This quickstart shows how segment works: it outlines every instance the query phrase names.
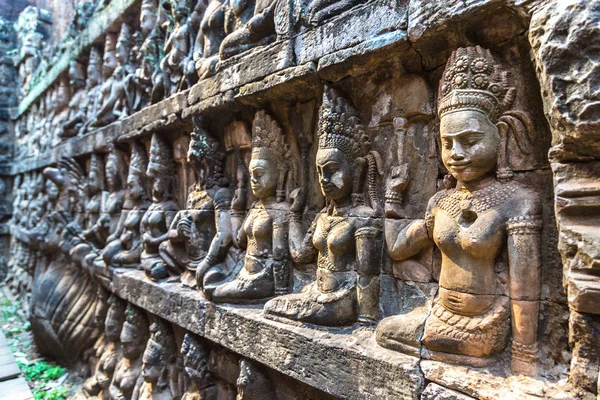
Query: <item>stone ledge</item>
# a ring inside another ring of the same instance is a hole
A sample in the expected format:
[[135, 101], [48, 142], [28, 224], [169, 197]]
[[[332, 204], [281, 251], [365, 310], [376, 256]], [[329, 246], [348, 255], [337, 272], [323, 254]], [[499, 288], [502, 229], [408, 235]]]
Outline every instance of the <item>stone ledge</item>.
[[242, 306], [217, 305], [205, 300], [201, 292], [183, 287], [176, 283], [165, 283], [157, 284], [149, 281], [141, 271], [117, 270], [113, 279], [113, 290], [120, 297], [146, 310], [246, 357], [253, 359], [293, 378], [336, 396], [353, 399], [418, 399], [426, 383], [419, 367], [419, 359], [381, 348], [376, 344], [373, 329], [357, 326], [344, 329], [328, 329], [290, 325], [263, 318], [261, 305]]
[[79, 57], [81, 53], [89, 47], [107, 31], [118, 23], [123, 15], [133, 6], [139, 3], [142, 0], [112, 0], [107, 7], [96, 15], [90, 20], [87, 28], [79, 35], [71, 49], [69, 49], [47, 73], [37, 85], [31, 89], [27, 95], [21, 100], [16, 111], [15, 119], [25, 112], [33, 102], [51, 86], [61, 74], [69, 68], [70, 61]]

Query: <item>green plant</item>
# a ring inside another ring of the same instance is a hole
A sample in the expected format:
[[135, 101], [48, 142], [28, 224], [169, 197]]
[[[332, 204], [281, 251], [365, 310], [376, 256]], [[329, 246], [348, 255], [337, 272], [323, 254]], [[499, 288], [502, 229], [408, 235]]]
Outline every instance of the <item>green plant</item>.
[[41, 391], [33, 390], [33, 396], [35, 400], [63, 400], [67, 398], [68, 392], [67, 388], [54, 388], [47, 391]]
[[27, 381], [31, 382], [36, 381], [40, 381], [44, 383], [57, 379], [65, 373], [66, 369], [63, 367], [57, 365], [53, 365], [43, 361], [39, 361], [29, 365], [27, 365], [18, 362], [20, 368]]

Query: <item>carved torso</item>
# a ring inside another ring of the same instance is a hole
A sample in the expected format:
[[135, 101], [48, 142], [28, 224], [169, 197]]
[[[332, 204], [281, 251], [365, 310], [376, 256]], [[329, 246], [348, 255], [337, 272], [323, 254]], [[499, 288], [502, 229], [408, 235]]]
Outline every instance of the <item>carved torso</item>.
[[[494, 301], [496, 295], [502, 291], [498, 281], [498, 273], [502, 273], [502, 255], [506, 242], [506, 224], [509, 218], [522, 215], [523, 201], [529, 193], [525, 187], [514, 182], [504, 184], [494, 181], [488, 187], [474, 192], [452, 189], [439, 192], [433, 197], [430, 205], [431, 209], [427, 217], [427, 223], [432, 239], [442, 252], [442, 265], [439, 283], [441, 287], [448, 290], [440, 293], [441, 302], [454, 312], [466, 315], [478, 314], [489, 308]], [[475, 301], [471, 295], [479, 295]]]

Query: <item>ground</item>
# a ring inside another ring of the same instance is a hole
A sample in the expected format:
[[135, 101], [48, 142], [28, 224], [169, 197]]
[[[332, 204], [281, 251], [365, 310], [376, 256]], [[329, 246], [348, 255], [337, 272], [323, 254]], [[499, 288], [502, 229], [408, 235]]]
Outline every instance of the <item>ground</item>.
[[9, 342], [10, 347], [22, 373], [27, 381], [36, 400], [62, 400], [72, 397], [77, 391], [81, 383], [81, 379], [53, 361], [40, 356], [34, 341], [29, 322], [26, 317], [27, 313], [22, 307], [21, 302], [12, 297], [5, 286], [0, 286], [0, 328]]

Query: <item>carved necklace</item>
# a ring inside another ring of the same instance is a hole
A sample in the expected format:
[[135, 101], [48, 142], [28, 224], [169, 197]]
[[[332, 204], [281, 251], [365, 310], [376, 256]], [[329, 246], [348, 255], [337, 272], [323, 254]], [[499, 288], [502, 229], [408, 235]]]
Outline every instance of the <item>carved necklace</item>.
[[460, 216], [464, 216], [468, 218], [470, 214], [474, 214], [475, 218], [479, 214], [496, 207], [512, 197], [517, 189], [517, 185], [512, 182], [509, 182], [504, 184], [494, 180], [493, 183], [482, 189], [470, 191], [464, 187], [460, 189], [454, 189], [438, 192], [435, 196], [435, 202], [437, 206], [449, 213], [452, 217], [457, 218]]

